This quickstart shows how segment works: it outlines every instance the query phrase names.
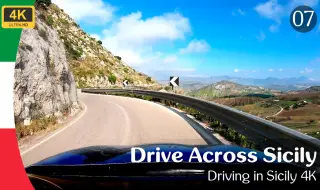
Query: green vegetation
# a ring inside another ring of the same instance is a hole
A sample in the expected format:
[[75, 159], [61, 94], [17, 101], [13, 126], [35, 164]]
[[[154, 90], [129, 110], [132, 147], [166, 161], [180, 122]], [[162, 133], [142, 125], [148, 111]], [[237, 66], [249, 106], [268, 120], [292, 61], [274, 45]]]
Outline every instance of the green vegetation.
[[88, 85], [83, 81], [81, 79], [78, 83], [78, 87], [81, 88], [87, 88], [90, 86], [86, 86]]
[[122, 70], [126, 73], [128, 73], [129, 69], [126, 67]]
[[108, 81], [113, 84], [117, 83], [116, 82], [116, 76], [112, 74], [111, 73], [108, 77]]
[[52, 0], [36, 0], [36, 3], [39, 4], [45, 4], [46, 6], [50, 6], [52, 2], [50, 1]]
[[152, 82], [152, 81], [151, 77], [147, 77], [146, 80], [148, 82]]
[[67, 27], [69, 26], [69, 22], [65, 19], [59, 18], [57, 22], [61, 23], [62, 26]]
[[26, 44], [25, 44], [22, 42], [20, 42], [19, 47], [24, 50], [27, 50], [32, 51], [33, 49], [30, 45]]
[[173, 90], [172, 89], [172, 87], [170, 86], [166, 86], [163, 88], [167, 91]]
[[72, 44], [66, 37], [62, 37], [62, 39], [63, 39], [66, 50], [71, 58], [75, 60], [79, 59], [82, 55], [83, 54], [83, 50], [79, 47], [76, 49], [75, 50]]
[[49, 26], [52, 26], [54, 22], [52, 16], [49, 15], [48, 17], [47, 15], [46, 22]]
[[121, 61], [122, 58], [119, 56], [113, 56], [120, 61]]
[[262, 98], [269, 98], [273, 96], [269, 90], [261, 88], [257, 86], [251, 86], [241, 85], [233, 82], [225, 81], [221, 81], [216, 83], [206, 86], [194, 91], [188, 93], [188, 95], [195, 97], [197, 97], [208, 100], [213, 100], [216, 98], [231, 98], [235, 97], [244, 96]]
[[99, 70], [98, 73], [99, 78], [100, 77], [104, 77], [105, 75], [103, 70]]
[[100, 40], [97, 42], [101, 45], [102, 45], [102, 41]]
[[128, 84], [133, 84], [134, 82], [134, 81], [131, 77], [127, 76], [123, 79], [126, 80], [130, 83]]
[[48, 39], [46, 30], [43, 29], [39, 29], [38, 32], [40, 37], [42, 37], [46, 42]]

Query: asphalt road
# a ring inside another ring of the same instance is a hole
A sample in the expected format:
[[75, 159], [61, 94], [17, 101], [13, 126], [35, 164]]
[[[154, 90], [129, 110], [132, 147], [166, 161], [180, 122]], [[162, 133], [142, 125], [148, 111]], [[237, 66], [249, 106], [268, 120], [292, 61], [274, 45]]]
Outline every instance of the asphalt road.
[[117, 96], [86, 94], [79, 94], [80, 101], [84, 103], [86, 107], [85, 111], [82, 116], [71, 125], [55, 134], [48, 140], [44, 140], [28, 150], [22, 153], [22, 159], [25, 166], [35, 163], [46, 158], [65, 151], [78, 148], [97, 145], [138, 145], [152, 143], [175, 143], [192, 145], [207, 144], [189, 123], [177, 114], [169, 109], [158, 104], [138, 99]]

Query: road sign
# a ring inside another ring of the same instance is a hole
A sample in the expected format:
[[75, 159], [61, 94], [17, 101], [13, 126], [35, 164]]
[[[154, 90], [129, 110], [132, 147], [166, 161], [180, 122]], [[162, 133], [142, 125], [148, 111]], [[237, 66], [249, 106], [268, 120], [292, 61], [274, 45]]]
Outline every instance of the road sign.
[[35, 10], [34, 6], [3, 6], [2, 9], [2, 27], [5, 28], [34, 28], [35, 26]]
[[170, 86], [175, 87], [179, 86], [179, 77], [171, 76], [170, 79]]
[[123, 83], [124, 88], [125, 87], [128, 86], [128, 80], [124, 80]]

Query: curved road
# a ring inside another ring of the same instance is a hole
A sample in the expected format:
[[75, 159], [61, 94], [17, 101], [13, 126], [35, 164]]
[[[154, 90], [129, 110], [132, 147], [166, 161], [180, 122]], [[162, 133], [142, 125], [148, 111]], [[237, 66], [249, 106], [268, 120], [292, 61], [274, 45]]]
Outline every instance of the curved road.
[[198, 144], [207, 144], [195, 130], [181, 117], [169, 109], [158, 104], [138, 99], [116, 96], [88, 94], [80, 93], [79, 98], [86, 106], [85, 112], [76, 122], [59, 132], [49, 139], [44, 141], [37, 146], [22, 153], [22, 159], [25, 166], [35, 163], [50, 156], [69, 150], [84, 147], [98, 145], [136, 145], [152, 143], [176, 143], [193, 145]]

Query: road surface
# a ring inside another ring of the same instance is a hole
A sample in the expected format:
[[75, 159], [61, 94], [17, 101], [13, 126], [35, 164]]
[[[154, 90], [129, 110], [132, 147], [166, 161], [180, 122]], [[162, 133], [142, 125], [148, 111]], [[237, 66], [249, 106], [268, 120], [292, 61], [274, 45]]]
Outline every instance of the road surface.
[[83, 147], [99, 145], [136, 145], [152, 143], [176, 143], [193, 145], [198, 144], [207, 144], [195, 130], [185, 120], [175, 113], [165, 107], [158, 104], [138, 99], [116, 96], [88, 94], [81, 93], [79, 96], [80, 101], [84, 103], [86, 108], [82, 116], [71, 125], [56, 133], [51, 138], [46, 139], [27, 150], [21, 153], [22, 159], [25, 166], [35, 163], [48, 157], [69, 150]]

